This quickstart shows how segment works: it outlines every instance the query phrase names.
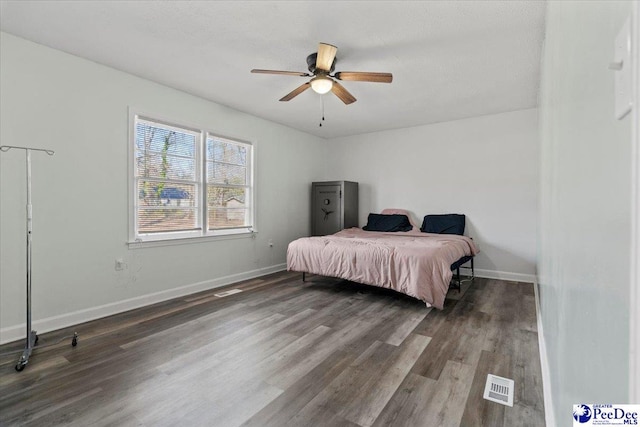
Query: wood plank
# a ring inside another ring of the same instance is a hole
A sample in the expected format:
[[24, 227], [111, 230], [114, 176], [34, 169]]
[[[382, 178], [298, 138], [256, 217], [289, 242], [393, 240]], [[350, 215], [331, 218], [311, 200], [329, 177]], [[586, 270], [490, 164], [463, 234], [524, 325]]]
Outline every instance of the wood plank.
[[[519, 411], [526, 414], [534, 420], [544, 419], [544, 403], [541, 367], [538, 354], [538, 340], [537, 333], [526, 330], [519, 330], [514, 334], [513, 351], [509, 353], [511, 357], [511, 371], [515, 382], [514, 407], [517, 404]], [[513, 411], [507, 411], [505, 414], [505, 425], [507, 425], [513, 417]]]
[[456, 362], [448, 361], [435, 387], [435, 390], [429, 400], [422, 409], [420, 417], [423, 421], [423, 425], [444, 426], [455, 426], [462, 425], [466, 426], [465, 421], [461, 422], [462, 414], [462, 410], [468, 397], [472, 382], [473, 374], [476, 367]]
[[[469, 276], [461, 275], [462, 282], [460, 291], [454, 288], [450, 288], [446, 296], [447, 299], [455, 300], [459, 300], [463, 298], [466, 293], [473, 284]], [[454, 277], [455, 279], [455, 272]]]
[[450, 360], [455, 356], [455, 352], [464, 333], [463, 327], [466, 322], [472, 321], [475, 312], [473, 304], [465, 301], [459, 301], [451, 313], [451, 318], [447, 323], [447, 327], [440, 327], [431, 340], [430, 344], [420, 357], [412, 369], [413, 373], [437, 380], [439, 379], [440, 375], [446, 364]]
[[[176, 369], [180, 369], [185, 366], [196, 366], [200, 360], [205, 359], [226, 360], [233, 357], [239, 357], [242, 353], [251, 351], [251, 347], [260, 345], [289, 325], [298, 321], [309, 315], [312, 311], [306, 310], [289, 318], [277, 313], [270, 316], [259, 322], [255, 322], [212, 341], [194, 349], [172, 358], [165, 363], [158, 365], [158, 369], [169, 374], [174, 373]], [[289, 335], [293, 341], [297, 337]]]
[[455, 361], [473, 366], [477, 365], [479, 360], [483, 345], [490, 330], [489, 328], [490, 324], [491, 316], [481, 311], [474, 311], [466, 317], [464, 324], [459, 325], [460, 331], [458, 338], [458, 343], [453, 352], [449, 360]]
[[455, 308], [458, 301], [457, 300], [445, 299], [444, 307], [443, 310], [430, 310], [425, 319], [417, 325], [413, 332], [417, 334], [433, 337], [442, 326], [446, 324], [450, 318], [450, 314]]
[[508, 355], [492, 352], [482, 351], [482, 352], [473, 380], [462, 418], [461, 425], [472, 427], [475, 426], [488, 426], [495, 427], [504, 426], [505, 412], [507, 407], [501, 404], [486, 400], [483, 397], [484, 390], [488, 374], [492, 374], [507, 378], [511, 378], [511, 359]]
[[[366, 369], [367, 382], [357, 389], [351, 390], [351, 394], [356, 398], [349, 404], [344, 404], [338, 414], [355, 423], [364, 426], [371, 426], [375, 421], [384, 407], [391, 398], [417, 359], [431, 339], [420, 335], [410, 335], [400, 347], [391, 350], [391, 353], [384, 363], [375, 370]], [[372, 376], [370, 372], [378, 372], [377, 376]]]
[[326, 387], [352, 363], [355, 357], [351, 354], [341, 351], [335, 351], [306, 375], [302, 377], [268, 405], [244, 423], [243, 427], [279, 427], [288, 424], [291, 419], [321, 391]]
[[410, 315], [404, 318], [402, 322], [398, 326], [391, 336], [385, 340], [386, 343], [397, 346], [401, 345], [404, 341], [409, 335], [424, 319], [433, 309], [431, 308], [421, 308], [421, 310]]
[[[341, 330], [333, 331], [325, 337], [323, 346], [307, 347], [293, 354], [290, 349], [284, 349], [288, 354], [280, 359], [288, 359], [290, 362], [275, 368], [273, 366], [268, 372], [270, 376], [265, 380], [270, 383], [281, 387], [286, 388], [303, 376], [320, 363], [325, 358], [332, 353], [339, 350], [344, 351], [349, 344], [355, 340], [362, 334], [374, 329], [376, 325], [368, 322], [358, 320]], [[324, 331], [325, 326], [320, 326]]]
[[[13, 417], [12, 423], [21, 424], [32, 423], [44, 418], [47, 417], [47, 424], [52, 420], [48, 417], [55, 412], [92, 397], [101, 391], [101, 388], [94, 388], [88, 391], [79, 394], [77, 393], [59, 401], [60, 402], [45, 405], [39, 404], [36, 406], [31, 406], [30, 411], [22, 416]], [[11, 414], [3, 414], [3, 418], [6, 415], [13, 415]]]
[[428, 402], [430, 398], [436, 391], [437, 381], [432, 379], [411, 373], [409, 373], [380, 413], [373, 425], [375, 427], [384, 427], [400, 425], [409, 427], [412, 426], [425, 426], [422, 413], [423, 409]]
[[516, 426], [514, 425], [525, 427], [542, 427], [546, 426], [546, 422], [544, 414], [544, 411], [540, 411], [532, 408], [532, 407], [518, 404], [514, 404], [513, 408], [509, 408], [505, 409], [504, 424], [506, 426]]

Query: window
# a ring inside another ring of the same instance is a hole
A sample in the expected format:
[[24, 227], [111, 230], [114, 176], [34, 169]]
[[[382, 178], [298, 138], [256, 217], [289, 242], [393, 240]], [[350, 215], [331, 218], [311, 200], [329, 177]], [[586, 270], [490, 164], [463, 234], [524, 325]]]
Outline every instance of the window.
[[140, 241], [223, 235], [251, 232], [253, 227], [253, 191], [252, 168], [253, 146], [247, 143], [221, 137], [203, 130], [186, 128], [141, 117], [136, 115], [134, 121], [133, 142], [133, 175], [132, 179], [133, 203], [133, 239]]

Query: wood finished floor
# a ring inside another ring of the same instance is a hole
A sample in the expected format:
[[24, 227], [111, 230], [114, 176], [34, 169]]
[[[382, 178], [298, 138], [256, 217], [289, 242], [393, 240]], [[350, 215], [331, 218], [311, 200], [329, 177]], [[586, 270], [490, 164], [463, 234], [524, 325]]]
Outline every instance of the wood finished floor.
[[[69, 340], [50, 348], [35, 349], [28, 366], [20, 374], [13, 369], [19, 354], [0, 358], [0, 425], [151, 426], [544, 426], [544, 413], [533, 287], [529, 284], [482, 279], [449, 294], [443, 311], [428, 309], [420, 301], [382, 289], [312, 275], [304, 284], [299, 274], [283, 272], [233, 285], [245, 292], [221, 298], [214, 296], [218, 289], [162, 303], [41, 336], [40, 345], [76, 330], [80, 333], [79, 346], [72, 348]], [[487, 372], [515, 379], [515, 396], [513, 409], [482, 399]], [[22, 347], [22, 342], [0, 346], [0, 353]]]

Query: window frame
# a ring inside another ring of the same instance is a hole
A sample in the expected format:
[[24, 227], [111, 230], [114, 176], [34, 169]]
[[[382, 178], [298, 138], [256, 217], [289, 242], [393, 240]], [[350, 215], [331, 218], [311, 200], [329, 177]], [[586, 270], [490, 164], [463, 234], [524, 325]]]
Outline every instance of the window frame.
[[[256, 142], [234, 137], [226, 136], [207, 127], [190, 125], [164, 118], [157, 114], [148, 114], [129, 108], [128, 180], [128, 216], [129, 220], [128, 243], [129, 247], [152, 246], [197, 242], [209, 240], [223, 240], [233, 238], [254, 237], [257, 232], [256, 223]], [[136, 127], [139, 122], [154, 124], [168, 128], [172, 128], [177, 131], [190, 133], [196, 136], [195, 177], [196, 193], [199, 198], [195, 201], [196, 223], [197, 230], [155, 232], [151, 233], [140, 233], [138, 229], [138, 200], [136, 154]], [[227, 142], [247, 146], [247, 182], [245, 186], [248, 192], [248, 196], [245, 203], [249, 204], [247, 209], [250, 225], [228, 228], [209, 229], [207, 190], [209, 183], [207, 177], [207, 142], [208, 138], [221, 139]]]

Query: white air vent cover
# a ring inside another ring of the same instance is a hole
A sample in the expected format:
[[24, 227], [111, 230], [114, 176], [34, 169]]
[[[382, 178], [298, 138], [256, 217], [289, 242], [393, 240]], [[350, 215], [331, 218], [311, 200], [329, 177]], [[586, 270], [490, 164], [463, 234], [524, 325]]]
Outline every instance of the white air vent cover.
[[492, 374], [488, 374], [483, 396], [484, 399], [512, 407], [513, 403], [514, 381], [510, 379], [497, 376]]
[[220, 297], [225, 297], [234, 294], [242, 292], [242, 290], [240, 289], [231, 289], [226, 291], [214, 294], [215, 296]]

